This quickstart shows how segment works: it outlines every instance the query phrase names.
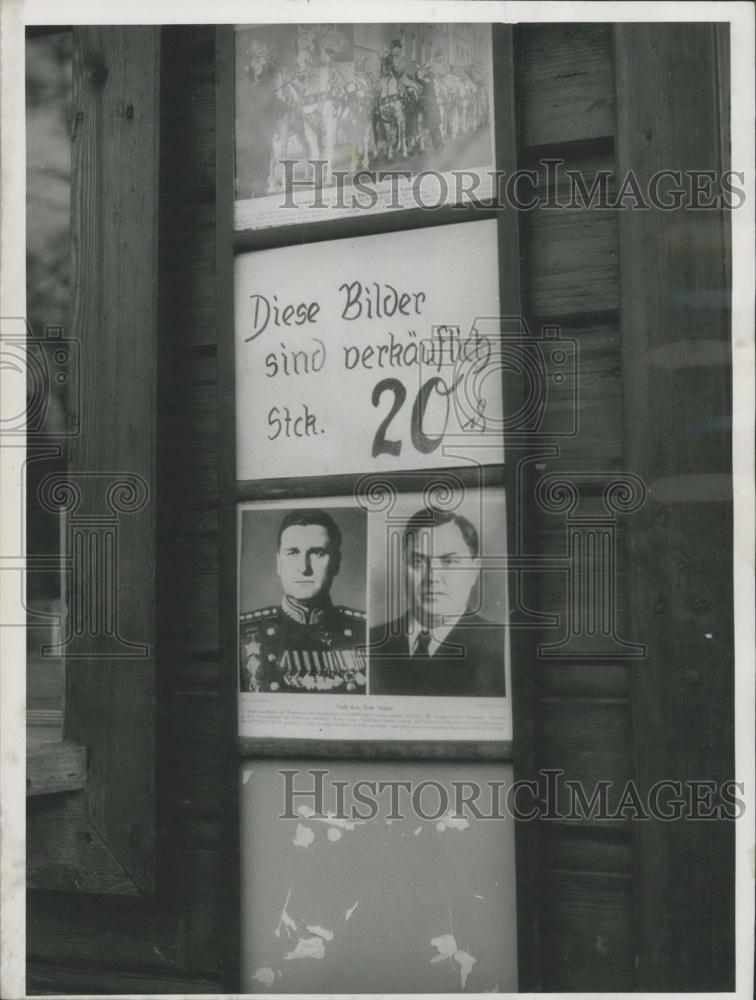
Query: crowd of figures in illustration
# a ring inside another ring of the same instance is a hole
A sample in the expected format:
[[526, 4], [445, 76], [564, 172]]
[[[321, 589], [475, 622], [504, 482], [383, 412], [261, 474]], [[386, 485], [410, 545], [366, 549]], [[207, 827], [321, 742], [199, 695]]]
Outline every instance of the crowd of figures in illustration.
[[405, 55], [403, 39], [393, 39], [375, 52], [359, 52], [337, 27], [320, 25], [307, 25], [289, 29], [295, 34], [285, 60], [268, 40], [253, 37], [241, 51], [242, 65], [237, 67], [237, 120], [245, 122], [251, 139], [246, 155], [255, 162], [246, 164], [254, 181], [248, 194], [259, 196], [278, 192], [284, 187], [284, 161], [322, 160], [324, 185], [333, 183], [333, 169], [353, 171], [412, 164], [413, 158], [426, 159], [453, 142], [489, 126], [489, 91], [486, 67], [473, 62], [463, 66], [428, 60], [421, 64]]

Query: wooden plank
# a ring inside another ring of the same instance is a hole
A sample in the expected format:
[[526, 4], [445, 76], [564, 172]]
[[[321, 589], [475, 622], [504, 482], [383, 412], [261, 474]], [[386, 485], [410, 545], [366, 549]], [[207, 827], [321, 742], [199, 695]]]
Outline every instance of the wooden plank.
[[74, 892], [115, 895], [136, 895], [137, 889], [130, 873], [126, 871], [87, 815], [83, 793], [68, 793], [59, 795], [31, 797], [27, 801], [27, 857], [26, 880], [27, 889], [51, 890], [57, 892]]
[[[186, 956], [185, 968], [197, 976], [207, 977], [218, 974], [227, 945], [223, 932], [225, 925], [233, 920], [239, 925], [239, 915], [234, 913], [233, 899], [224, 890], [224, 870], [227, 862], [220, 850], [208, 851], [194, 850], [176, 850], [171, 859], [171, 894], [180, 906], [188, 940], [192, 944]], [[238, 826], [232, 833], [238, 842]]]
[[[591, 622], [603, 621], [603, 607], [599, 602], [605, 583], [595, 583], [592, 590], [577, 588], [573, 597], [570, 590], [570, 573], [582, 581], [592, 575], [595, 566], [586, 553], [575, 560], [574, 571], [566, 554], [559, 554], [559, 548], [565, 545], [565, 532], [554, 532], [551, 539], [543, 540], [543, 567], [521, 572], [521, 604], [526, 610], [553, 617], [554, 624], [539, 626], [537, 638], [542, 652], [549, 656], [560, 656], [558, 646], [568, 635], [571, 615], [579, 624], [578, 631], [586, 636]], [[614, 596], [613, 637], [622, 642], [638, 639], [630, 630], [627, 619], [627, 573], [622, 555], [620, 534], [618, 557], [619, 565], [611, 577]], [[568, 659], [569, 663], [606, 662], [628, 654], [627, 648], [616, 641], [602, 642], [594, 646], [586, 639], [573, 646]]]
[[[221, 771], [222, 739], [220, 720], [220, 702], [217, 690], [172, 695], [161, 700], [161, 770], [159, 776], [161, 801], [166, 809], [179, 807], [197, 812], [219, 811], [222, 794], [219, 778]], [[192, 734], [188, 741], [185, 734]]]
[[[570, 325], [570, 317], [610, 313], [615, 314], [619, 304], [617, 244], [617, 210], [611, 207], [616, 196], [613, 151], [600, 146], [575, 155], [568, 151], [551, 150], [548, 157], [529, 166], [536, 171], [537, 182], [533, 196], [537, 199], [536, 208], [520, 213], [524, 251], [529, 264], [525, 274], [525, 303], [531, 326], [537, 328], [544, 319], [562, 325]], [[594, 184], [600, 184], [595, 194], [588, 196]], [[530, 196], [530, 189], [523, 189], [522, 197]]]
[[379, 759], [423, 761], [427, 760], [508, 761], [512, 759], [512, 742], [507, 740], [497, 741], [397, 741], [331, 740], [327, 741], [287, 739], [262, 739], [240, 738], [238, 742], [240, 756], [247, 757], [282, 759], [301, 759], [370, 760]]
[[184, 348], [214, 344], [217, 332], [213, 293], [214, 287], [211, 267], [205, 263], [196, 263], [184, 259], [190, 252], [189, 245], [192, 240], [210, 238], [205, 232], [194, 232], [179, 256], [161, 263], [161, 296], [167, 309], [170, 302], [171, 322], [177, 327], [184, 323]]
[[616, 321], [572, 324], [569, 316], [563, 321], [532, 325], [531, 360], [540, 364], [534, 383], [532, 399], [542, 405], [539, 424], [531, 433], [531, 445], [543, 442], [553, 448], [554, 453], [541, 459], [537, 467], [540, 472], [595, 473], [596, 485], [600, 488], [603, 474], [609, 476], [622, 466], [622, 357], [619, 327]]
[[583, 698], [594, 697], [617, 698], [627, 698], [629, 690], [628, 665], [621, 663], [580, 663], [557, 661], [552, 663], [539, 662], [536, 673], [536, 680], [539, 696], [543, 698], [554, 697]]
[[213, 995], [220, 992], [221, 986], [219, 978], [203, 978], [194, 974], [168, 976], [135, 968], [125, 969], [104, 966], [100, 968], [93, 967], [91, 963], [80, 966], [59, 963], [42, 963], [32, 959], [27, 972], [27, 989], [34, 995], [57, 995], [64, 994], [102, 996], [117, 994], [147, 996], [170, 994], [184, 995], [203, 994]]
[[161, 645], [161, 664], [162, 678], [166, 689], [178, 692], [185, 690], [198, 691], [205, 689], [217, 690], [220, 683], [220, 672], [219, 657], [203, 651], [187, 650], [185, 644], [164, 641]]
[[[541, 768], [552, 768], [564, 771], [564, 780], [579, 781], [589, 796], [598, 782], [612, 781], [611, 801], [616, 801], [622, 788], [631, 776], [630, 749], [630, 721], [625, 700], [609, 701], [584, 701], [577, 699], [540, 702], [539, 711], [539, 764]], [[559, 811], [568, 811], [566, 795], [557, 799]]]
[[[710, 474], [730, 471], [729, 263], [727, 221], [722, 210], [708, 210], [704, 226], [699, 212], [625, 212], [620, 220], [625, 388], [626, 465], [650, 483], [674, 477], [705, 485]], [[647, 659], [633, 670], [634, 765], [641, 792], [660, 779], [724, 780], [733, 776], [732, 522], [730, 504], [720, 495], [711, 503], [704, 489], [658, 501], [654, 495], [629, 529], [629, 558], [633, 566], [629, 604], [637, 638], [647, 645]], [[638, 830], [638, 989], [731, 991], [734, 972], [734, 832], [729, 821], [645, 823]], [[720, 83], [726, 79], [727, 27], [707, 24], [644, 25], [619, 24], [615, 30], [618, 101], [618, 171], [634, 171], [642, 187], [658, 169], [727, 169], [727, 102]]]
[[[155, 508], [149, 497], [154, 486], [157, 315], [157, 278], [159, 28], [74, 28], [74, 124], [72, 158], [72, 330], [80, 342], [82, 367], [81, 434], [74, 444], [73, 474], [82, 502], [68, 520], [116, 515], [118, 535], [114, 623], [83, 630], [67, 653], [65, 737], [88, 745], [89, 777], [86, 793], [87, 815], [140, 892], [152, 889], [154, 868], [153, 741], [154, 707]], [[98, 582], [90, 570], [72, 576], [72, 599], [105, 615], [110, 582], [87, 604]], [[132, 511], [127, 490], [120, 499], [106, 490], [121, 477], [137, 484]], [[100, 572], [107, 573], [107, 547], [99, 550]], [[139, 499], [140, 480], [148, 496]]]
[[[515, 825], [515, 853], [517, 920], [517, 989], [523, 992], [534, 991], [540, 988], [541, 968], [539, 957], [539, 902], [537, 894], [539, 879], [538, 835], [534, 824]], [[515, 171], [520, 153], [516, 103], [517, 66], [515, 59], [515, 27], [494, 24], [492, 31], [494, 66], [496, 165], [498, 170], [510, 175]], [[533, 660], [532, 634], [521, 631], [511, 635], [513, 740], [511, 748], [514, 780], [534, 780], [536, 776], [536, 749], [534, 679], [529, 667]], [[498, 236], [499, 260], [510, 262], [500, 273], [500, 307], [504, 316], [523, 316], [521, 261], [521, 228], [504, 215], [498, 218]], [[510, 379], [502, 371], [502, 389], [514, 413], [523, 405], [525, 391], [524, 378]], [[504, 470], [504, 483], [508, 498], [517, 495], [515, 465], [508, 462]], [[508, 516], [506, 543], [509, 551], [518, 551], [518, 526], [515, 519]], [[508, 581], [510, 588], [514, 582], [510, 574]]]
[[[161, 133], [163, 137], [161, 152], [162, 206], [170, 211], [179, 206], [214, 201], [213, 183], [215, 170], [214, 71], [212, 35], [206, 26], [165, 26], [162, 33], [161, 61], [164, 83], [161, 87]], [[189, 158], [185, 153], [189, 148], [193, 152]]]
[[561, 212], [539, 209], [530, 213], [525, 221], [530, 259], [528, 278], [528, 314], [536, 325], [535, 317], [565, 320], [572, 315], [612, 312], [618, 308], [618, 279], [616, 213], [608, 210], [565, 210]]
[[219, 720], [222, 735], [221, 766], [224, 777], [219, 804], [223, 820], [218, 883], [223, 900], [216, 929], [218, 957], [225, 992], [240, 991], [241, 933], [240, 826], [237, 747], [231, 736], [238, 728], [238, 682], [237, 678], [238, 606], [236, 567], [237, 552], [236, 491], [236, 428], [233, 227], [235, 184], [234, 150], [235, 48], [234, 34], [230, 27], [216, 27], [214, 35], [216, 73], [215, 116], [217, 134], [215, 155], [216, 247], [218, 338], [218, 396], [219, 520], [218, 551], [221, 570], [218, 581], [219, 644], [222, 651]]
[[[27, 709], [42, 711], [62, 711], [64, 684], [64, 668], [62, 660], [58, 659], [38, 661], [30, 656], [28, 650], [31, 637], [27, 634]], [[50, 640], [49, 629], [40, 644], [49, 644]], [[27, 633], [33, 630], [27, 628]]]
[[224, 833], [223, 822], [218, 818], [201, 818], [193, 817], [189, 818], [180, 813], [171, 814], [166, 813], [166, 828], [164, 840], [164, 849], [168, 852], [185, 852], [196, 851], [221, 853]]
[[174, 468], [172, 475], [166, 482], [163, 495], [167, 505], [171, 503], [175, 504], [182, 498], [192, 497], [192, 508], [204, 510], [217, 504], [218, 475], [216, 467], [205, 468], [189, 467], [182, 465]]
[[63, 721], [63, 713], [61, 709], [27, 709], [26, 718], [26, 729], [27, 751], [31, 747], [47, 743], [58, 743], [62, 739]]
[[217, 604], [218, 560], [216, 535], [212, 535], [185, 539], [165, 539], [160, 549], [160, 566], [169, 581], [166, 585], [161, 602], [161, 614], [160, 641], [179, 640], [192, 643], [195, 649], [211, 648], [218, 638], [218, 608]]
[[[554, 821], [541, 823], [541, 854], [545, 870], [555, 870], [581, 872], [598, 872], [632, 874], [634, 870], [634, 858], [632, 832], [626, 829], [609, 830], [605, 827], [571, 825]], [[628, 940], [628, 948], [633, 943]]]
[[42, 745], [27, 748], [27, 765], [26, 780], [27, 796], [31, 796], [84, 789], [87, 782], [87, 756], [86, 747], [70, 742], [61, 742], [43, 743]]
[[91, 899], [63, 893], [53, 895], [30, 891], [27, 901], [27, 952], [30, 959], [43, 962], [57, 962], [65, 955], [65, 962], [123, 967], [134, 966], [166, 972], [187, 967], [187, 950], [186, 929], [180, 916], [169, 908], [132, 899], [104, 900], [94, 908]]
[[599, 24], [555, 24], [551, 25], [522, 25], [519, 43], [522, 79], [521, 128], [523, 146], [527, 148], [611, 136], [614, 132], [614, 90], [610, 26]]
[[623, 874], [551, 871], [544, 873], [544, 891], [550, 903], [544, 917], [542, 937], [542, 959], [544, 970], [544, 989], [548, 991], [578, 991], [591, 992], [630, 991], [634, 980], [631, 945], [634, 933], [632, 887], [629, 876]]
[[563, 372], [564, 364], [552, 362], [552, 352], [546, 351], [546, 373], [549, 396], [547, 403], [547, 427], [561, 432], [558, 439], [559, 455], [544, 462], [548, 471], [594, 471], [610, 473], [622, 466], [622, 367], [619, 329], [613, 324], [603, 324], [575, 327], [563, 326], [559, 332], [563, 350], [569, 347], [568, 342], [573, 339], [575, 346], [575, 382], [570, 384], [571, 373]]

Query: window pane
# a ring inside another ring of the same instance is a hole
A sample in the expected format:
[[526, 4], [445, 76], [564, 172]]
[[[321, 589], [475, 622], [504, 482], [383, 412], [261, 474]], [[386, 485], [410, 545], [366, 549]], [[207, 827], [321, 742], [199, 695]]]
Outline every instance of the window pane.
[[27, 702], [30, 739], [59, 738], [62, 719], [63, 687], [63, 660], [50, 648], [60, 644], [64, 606], [60, 517], [41, 504], [38, 489], [47, 476], [65, 473], [69, 380], [62, 376], [56, 343], [70, 334], [66, 329], [69, 301], [72, 56], [72, 33], [60, 31], [29, 36], [26, 45], [27, 239], [27, 316], [31, 330], [28, 351], [27, 526]]

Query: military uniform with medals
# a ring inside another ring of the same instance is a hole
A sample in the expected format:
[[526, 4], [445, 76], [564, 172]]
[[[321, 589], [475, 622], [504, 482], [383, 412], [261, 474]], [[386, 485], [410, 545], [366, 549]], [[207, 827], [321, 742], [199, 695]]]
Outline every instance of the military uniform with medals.
[[364, 694], [366, 690], [365, 638], [365, 612], [326, 602], [311, 608], [285, 595], [280, 606], [273, 606], [242, 614], [240, 620], [240, 656], [241, 690], [245, 692], [299, 692], [349, 694]]

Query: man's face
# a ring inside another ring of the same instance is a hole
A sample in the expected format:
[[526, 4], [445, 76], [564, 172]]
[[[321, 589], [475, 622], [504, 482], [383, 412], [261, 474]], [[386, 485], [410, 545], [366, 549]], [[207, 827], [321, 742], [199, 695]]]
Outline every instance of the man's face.
[[435, 527], [421, 528], [408, 540], [405, 552], [408, 588], [413, 612], [422, 624], [432, 627], [442, 624], [445, 619], [462, 615], [467, 608], [470, 594], [479, 575], [480, 561], [471, 554], [460, 528], [453, 521]]
[[327, 530], [319, 525], [293, 525], [285, 529], [281, 537], [277, 558], [277, 570], [285, 595], [305, 603], [313, 603], [327, 595], [338, 567]]

